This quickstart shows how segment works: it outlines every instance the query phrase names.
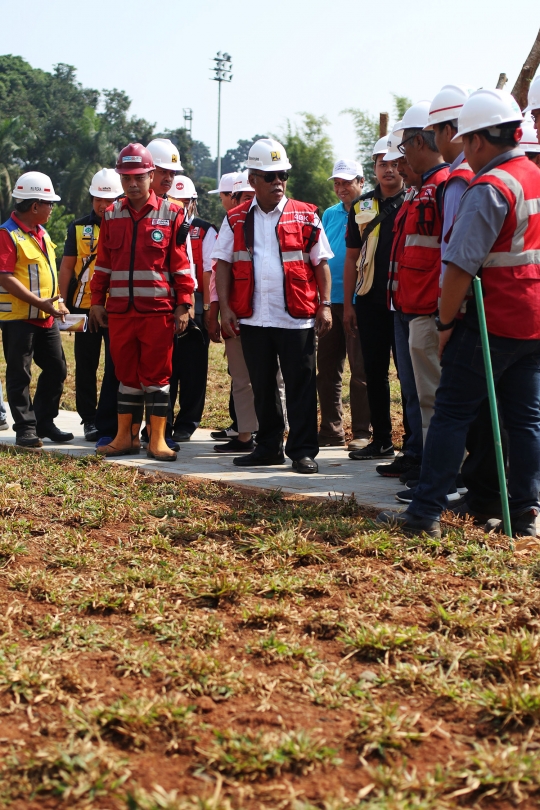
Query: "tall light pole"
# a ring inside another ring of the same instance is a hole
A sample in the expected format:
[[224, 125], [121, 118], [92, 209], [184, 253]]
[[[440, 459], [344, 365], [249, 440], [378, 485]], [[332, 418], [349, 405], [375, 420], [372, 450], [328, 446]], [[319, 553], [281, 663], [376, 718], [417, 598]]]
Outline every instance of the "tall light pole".
[[220, 139], [221, 109], [221, 88], [222, 82], [230, 82], [232, 79], [232, 57], [227, 53], [223, 53], [219, 51], [214, 59], [215, 65], [212, 69], [214, 72], [213, 80], [218, 82], [218, 118], [217, 141], [217, 179], [218, 185], [221, 175], [221, 162]]

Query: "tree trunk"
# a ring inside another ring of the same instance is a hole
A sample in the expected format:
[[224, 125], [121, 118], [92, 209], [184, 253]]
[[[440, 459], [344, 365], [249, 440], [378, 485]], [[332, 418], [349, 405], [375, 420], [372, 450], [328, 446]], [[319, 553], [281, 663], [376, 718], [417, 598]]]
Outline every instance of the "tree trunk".
[[513, 88], [512, 94], [521, 108], [519, 109], [524, 109], [527, 105], [527, 97], [530, 84], [540, 64], [540, 29], [531, 50], [523, 66], [516, 82]]
[[379, 119], [379, 137], [385, 137], [388, 133], [389, 114], [385, 112], [381, 112]]
[[507, 75], [504, 73], [500, 73], [498, 81], [496, 85], [496, 89], [503, 90], [508, 80]]

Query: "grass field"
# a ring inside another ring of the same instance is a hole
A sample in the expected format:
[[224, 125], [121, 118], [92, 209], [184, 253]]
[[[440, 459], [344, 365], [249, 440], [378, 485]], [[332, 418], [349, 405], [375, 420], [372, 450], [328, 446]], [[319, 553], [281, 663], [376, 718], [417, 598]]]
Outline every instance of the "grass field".
[[505, 540], [498, 541], [469, 526], [448, 522], [441, 542], [379, 531], [353, 500], [317, 502], [243, 493], [220, 485], [146, 475], [90, 457], [77, 460], [48, 454], [0, 455], [0, 804], [18, 810], [42, 810], [55, 807], [143, 810], [437, 810], [441, 808], [538, 808], [540, 797], [540, 631], [540, 554], [523, 551], [512, 555]]

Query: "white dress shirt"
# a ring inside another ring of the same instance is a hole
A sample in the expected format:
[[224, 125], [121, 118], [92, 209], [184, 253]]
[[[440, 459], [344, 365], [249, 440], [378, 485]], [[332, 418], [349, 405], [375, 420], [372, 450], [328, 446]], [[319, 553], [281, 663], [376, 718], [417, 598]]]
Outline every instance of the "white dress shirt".
[[[285, 195], [274, 210], [268, 213], [263, 212], [254, 197], [249, 210], [254, 207], [254, 243], [253, 248], [254, 282], [253, 313], [251, 317], [241, 319], [240, 323], [247, 325], [296, 329], [311, 328], [315, 322], [315, 318], [293, 319], [285, 309], [284, 278], [276, 230], [279, 219], [287, 201]], [[221, 259], [232, 264], [234, 236], [225, 216], [212, 255], [213, 260]], [[319, 240], [311, 247], [310, 258], [312, 265], [317, 266], [321, 261], [334, 257], [320, 220], [317, 216], [314, 223], [320, 230]]]

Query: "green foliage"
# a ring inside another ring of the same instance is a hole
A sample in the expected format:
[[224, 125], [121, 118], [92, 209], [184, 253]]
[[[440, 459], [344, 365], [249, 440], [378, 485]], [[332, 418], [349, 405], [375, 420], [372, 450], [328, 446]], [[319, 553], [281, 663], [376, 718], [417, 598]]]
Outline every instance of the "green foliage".
[[290, 121], [287, 122], [287, 127], [282, 140], [292, 167], [287, 189], [289, 195], [295, 199], [317, 205], [321, 214], [327, 208], [335, 204], [336, 200], [331, 183], [327, 179], [332, 173], [334, 158], [331, 140], [325, 131], [328, 121], [324, 116], [318, 117], [309, 113], [302, 113], [303, 122], [300, 127], [293, 127]]
[[394, 116], [396, 121], [401, 120], [406, 111], [413, 103], [410, 98], [396, 94], [392, 94], [394, 101]]
[[372, 153], [374, 145], [379, 137], [379, 123], [377, 119], [366, 111], [355, 108], [348, 108], [341, 114], [349, 114], [352, 118], [356, 136], [357, 146], [357, 157], [363, 165], [366, 189], [375, 187], [376, 181], [373, 169], [373, 162]]
[[69, 224], [74, 219], [74, 215], [67, 212], [66, 207], [61, 204], [57, 204], [52, 210], [50, 219], [45, 227], [56, 247], [56, 254], [57, 260], [61, 258], [63, 254], [64, 243], [66, 238], [67, 230]]

